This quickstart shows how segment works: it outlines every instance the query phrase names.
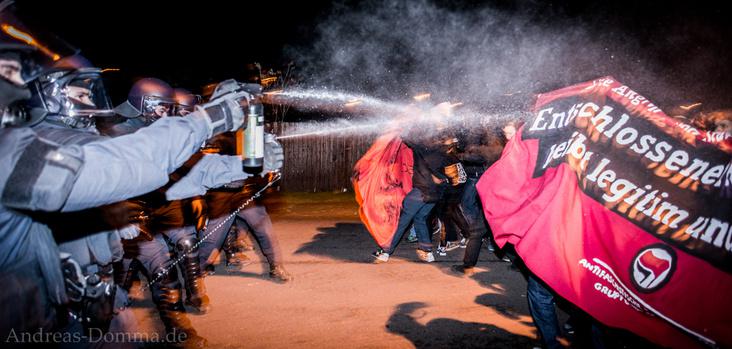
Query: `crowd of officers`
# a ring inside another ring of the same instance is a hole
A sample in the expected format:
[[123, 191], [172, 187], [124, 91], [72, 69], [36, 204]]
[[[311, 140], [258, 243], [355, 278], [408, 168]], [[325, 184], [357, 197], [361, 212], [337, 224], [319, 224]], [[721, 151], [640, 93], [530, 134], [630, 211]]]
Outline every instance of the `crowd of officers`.
[[[145, 343], [122, 338], [109, 342], [99, 340], [107, 333], [135, 334], [137, 323], [129, 308], [128, 293], [134, 284], [149, 289], [166, 332], [159, 342], [177, 346], [204, 347], [207, 341], [197, 334], [187, 316], [187, 311], [206, 313], [210, 305], [203, 279], [205, 273], [212, 273], [223, 249], [227, 266], [235, 269], [245, 263], [236, 233], [242, 228], [252, 232], [270, 266], [270, 276], [277, 282], [289, 282], [293, 277], [285, 270], [271, 221], [261, 200], [248, 200], [276, 180], [283, 158], [281, 146], [270, 136], [266, 137], [264, 167], [254, 174], [244, 172], [241, 158], [237, 155], [236, 131], [246, 127], [246, 99], [259, 92], [256, 87], [230, 80], [221, 83], [208, 100], [154, 78], [140, 79], [133, 85], [125, 102], [113, 108], [102, 81], [101, 71], [76, 52], [63, 56], [19, 19], [10, 1], [0, 3], [0, 109], [2, 113], [0, 172], [0, 283], [4, 291], [0, 292], [0, 333], [7, 345], [27, 346], [33, 335], [71, 347], [97, 346], [134, 347]], [[67, 335], [60, 338], [45, 338], [42, 332]], [[143, 274], [146, 282], [134, 283]]]

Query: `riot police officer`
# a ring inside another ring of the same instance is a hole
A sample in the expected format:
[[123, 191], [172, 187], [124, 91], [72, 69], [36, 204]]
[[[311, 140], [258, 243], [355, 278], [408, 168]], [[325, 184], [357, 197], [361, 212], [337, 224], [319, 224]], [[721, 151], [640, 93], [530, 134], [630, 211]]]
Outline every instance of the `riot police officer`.
[[[181, 329], [193, 333], [182, 305], [182, 289], [177, 272], [179, 267], [182, 274], [186, 291], [186, 303], [202, 313], [208, 312], [209, 302], [198, 262], [198, 236], [197, 231], [203, 228], [205, 221], [203, 198], [198, 196], [187, 200], [167, 201], [162, 195], [164, 188], [136, 199], [139, 202], [144, 202], [151, 213], [149, 221], [145, 225], [145, 230], [151, 234], [148, 239], [142, 237], [126, 243], [126, 256], [138, 260], [149, 278], [157, 280], [151, 287], [154, 302], [169, 333]], [[145, 78], [137, 81], [132, 87], [127, 100], [118, 109], [130, 116], [139, 115], [125, 122], [123, 133], [132, 132], [149, 125], [157, 119], [170, 116], [175, 112], [185, 110], [191, 111], [194, 106], [191, 100], [176, 101], [174, 90], [164, 81], [153, 78]], [[199, 156], [190, 160], [178, 171], [171, 176], [171, 181], [177, 180], [177, 172], [184, 172], [198, 161]], [[178, 265], [171, 265], [178, 257], [182, 262]], [[168, 243], [172, 244], [173, 254], [168, 251]], [[120, 130], [116, 125], [113, 129]]]
[[134, 132], [139, 129], [150, 125], [159, 119], [165, 117], [172, 116], [176, 105], [174, 90], [169, 84], [162, 80], [150, 77], [141, 79], [135, 82], [131, 88], [126, 101], [119, 105], [115, 109], [115, 113], [128, 119], [123, 122], [111, 127], [110, 135], [114, 136], [118, 136]]
[[[71, 213], [53, 214], [38, 214], [37, 218], [48, 225], [56, 236], [64, 237], [61, 241], [57, 240], [62, 257], [62, 266], [69, 302], [64, 306], [69, 315], [62, 332], [82, 335], [91, 333], [95, 329], [100, 334], [110, 331], [114, 333], [130, 333], [136, 331], [135, 317], [127, 307], [127, 293], [113, 282], [113, 265], [123, 257], [121, 238], [132, 238], [138, 234], [137, 228], [129, 224], [131, 218], [141, 213], [139, 208], [134, 212], [128, 210], [131, 206], [121, 203]], [[65, 145], [85, 144], [103, 139], [94, 128], [94, 116], [111, 115], [110, 104], [103, 85], [100, 69], [94, 68], [88, 60], [78, 54], [58, 60], [51, 69], [29, 83], [33, 94], [29, 106], [45, 113], [45, 118], [33, 128], [40, 137]], [[87, 235], [79, 238], [65, 238], [65, 237]], [[71, 221], [84, 223], [67, 224]]]
[[[269, 276], [277, 282], [284, 283], [292, 281], [294, 277], [285, 269], [281, 251], [278, 240], [273, 228], [272, 222], [265, 205], [261, 200], [255, 200], [239, 210], [234, 219], [229, 215], [234, 211], [256, 192], [265, 186], [275, 173], [267, 173], [260, 176], [253, 176], [245, 181], [242, 189], [234, 189], [224, 188], [212, 190], [207, 193], [208, 211], [210, 218], [207, 229], [219, 228], [211, 233], [210, 237], [201, 243], [200, 252], [202, 269], [211, 271], [221, 248], [227, 249], [226, 243], [229, 238], [231, 227], [235, 224], [244, 227], [253, 234], [259, 245], [263, 254], [269, 265]], [[218, 144], [214, 147], [223, 151], [235, 149], [233, 137], [227, 134], [223, 134], [210, 142]], [[273, 143], [278, 144], [273, 134], [265, 134], [265, 144]], [[281, 153], [282, 149], [275, 146], [269, 146], [273, 151]], [[227, 253], [227, 264], [230, 263]], [[276, 167], [282, 167], [279, 163]]]

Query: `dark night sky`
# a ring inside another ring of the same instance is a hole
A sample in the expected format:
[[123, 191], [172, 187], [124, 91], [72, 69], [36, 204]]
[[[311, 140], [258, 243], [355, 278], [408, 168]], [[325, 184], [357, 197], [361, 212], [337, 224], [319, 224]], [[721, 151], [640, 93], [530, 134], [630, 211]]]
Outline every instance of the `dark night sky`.
[[106, 78], [115, 98], [126, 94], [126, 90], [135, 78], [152, 76], [165, 80], [174, 85], [194, 90], [207, 83], [238, 76], [246, 63], [255, 62], [274, 64], [287, 63], [287, 58], [281, 56], [283, 44], [294, 42], [306, 42], [311, 33], [310, 28], [320, 12], [328, 6], [326, 2], [305, 7], [292, 5], [281, 1], [248, 2], [230, 1], [209, 1], [182, 5], [183, 1], [49, 1], [19, 0], [18, 6], [37, 6], [43, 9], [37, 19], [66, 41], [80, 49], [82, 54], [97, 66], [121, 68], [120, 73], [109, 73]]
[[[323, 0], [294, 2], [272, 1], [208, 1], [182, 5], [183, 1], [62, 1], [18, 0], [19, 6], [39, 9], [33, 18], [78, 48], [97, 66], [122, 68], [120, 73], [110, 73], [108, 85], [117, 104], [135, 78], [151, 76], [167, 80], [174, 85], [196, 90], [207, 83], [242, 74], [244, 64], [255, 61], [268, 65], [282, 64], [294, 58], [284, 56], [283, 47], [295, 45], [305, 46], [314, 39], [315, 25], [331, 11], [332, 3]], [[712, 2], [664, 2], [660, 4], [645, 4], [640, 1], [489, 1], [489, 5], [508, 11], [550, 14], [553, 21], [582, 22], [589, 26], [604, 27], [626, 33], [634, 39], [671, 48], [671, 54], [658, 58], [659, 64], [680, 65], [699, 47], [714, 50], [722, 61], [730, 62], [732, 51], [732, 29], [730, 13]], [[725, 64], [714, 76], [708, 76], [710, 89], [731, 91], [732, 64]], [[693, 27], [692, 40], [685, 39], [680, 41], [666, 35], [670, 28], [681, 25]], [[462, 1], [437, 1], [444, 6], [462, 8], [479, 7], [487, 4]], [[725, 43], [708, 38], [721, 36], [728, 38]]]

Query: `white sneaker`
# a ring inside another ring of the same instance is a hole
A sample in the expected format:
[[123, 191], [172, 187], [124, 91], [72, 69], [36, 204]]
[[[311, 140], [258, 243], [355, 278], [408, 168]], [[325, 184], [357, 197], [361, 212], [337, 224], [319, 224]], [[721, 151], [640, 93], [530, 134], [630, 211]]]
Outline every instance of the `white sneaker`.
[[426, 263], [430, 263], [435, 261], [435, 258], [432, 252], [424, 251], [420, 249], [417, 249], [417, 254], [420, 260], [426, 262]]
[[385, 252], [382, 250], [378, 250], [371, 254], [376, 259], [375, 262], [377, 263], [381, 263], [388, 262], [389, 258], [389, 254]]
[[462, 238], [460, 242], [459, 243], [459, 247], [462, 248], [466, 248], [467, 244], [467, 240], [466, 238]]
[[445, 246], [439, 246], [436, 251], [438, 255], [443, 257], [446, 256], [447, 256], [447, 251]]
[[448, 241], [444, 247], [446, 251], [451, 251], [461, 247], [459, 243], [451, 241]]

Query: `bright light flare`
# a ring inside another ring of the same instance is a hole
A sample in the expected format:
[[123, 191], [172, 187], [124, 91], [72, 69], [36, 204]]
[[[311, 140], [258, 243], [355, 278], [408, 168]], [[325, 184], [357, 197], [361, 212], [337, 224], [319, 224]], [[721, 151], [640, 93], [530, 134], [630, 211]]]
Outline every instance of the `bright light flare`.
[[697, 102], [689, 105], [681, 105], [680, 108], [687, 111], [696, 107], [702, 104], [701, 102]]
[[354, 107], [363, 103], [361, 100], [357, 99], [349, 101], [343, 105], [346, 107]]
[[416, 101], [423, 101], [428, 99], [432, 96], [431, 95], [430, 93], [422, 93], [424, 94], [419, 94], [414, 96], [413, 99]]
[[32, 46], [38, 49], [45, 54], [50, 57], [55, 61], [59, 60], [61, 57], [36, 41], [31, 35], [20, 30], [8, 24], [2, 24], [0, 27], [4, 32], [14, 38], [24, 42], [28, 45]]
[[503, 96], [511, 96], [515, 95], [520, 94], [523, 92], [521, 91], [515, 91], [517, 92], [512, 92], [504, 93]]
[[277, 81], [277, 77], [269, 77], [261, 79], [261, 84], [264, 85], [268, 85], [273, 83]]

